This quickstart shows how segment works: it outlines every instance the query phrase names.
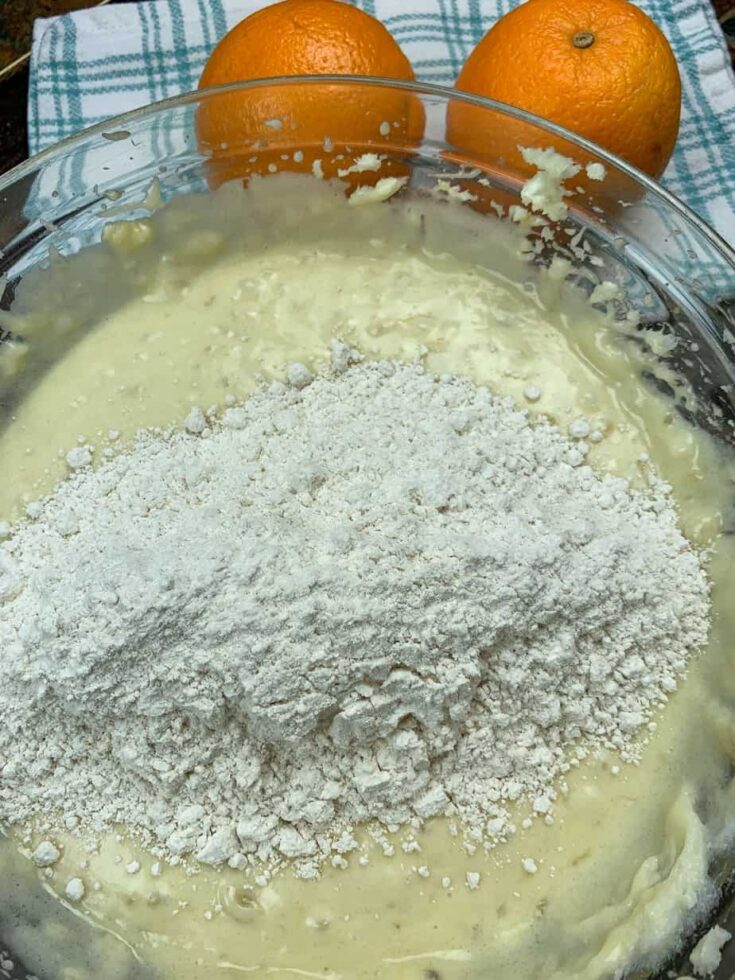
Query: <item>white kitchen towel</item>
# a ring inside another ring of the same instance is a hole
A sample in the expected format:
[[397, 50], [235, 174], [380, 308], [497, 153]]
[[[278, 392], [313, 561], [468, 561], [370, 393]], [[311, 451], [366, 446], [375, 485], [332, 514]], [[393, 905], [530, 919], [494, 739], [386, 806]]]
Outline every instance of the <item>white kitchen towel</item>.
[[[220, 37], [244, 16], [265, 5], [263, 0], [144, 0], [138, 3], [107, 6], [35, 21], [28, 111], [31, 154], [74, 132], [128, 110], [196, 88], [205, 59]], [[683, 75], [683, 116], [678, 146], [662, 182], [711, 224], [728, 241], [735, 244], [735, 82], [724, 37], [708, 0], [637, 0], [665, 31], [675, 52]], [[486, 30], [519, 0], [361, 0], [356, 4], [385, 23], [410, 59], [419, 80], [451, 85], [468, 53]]]

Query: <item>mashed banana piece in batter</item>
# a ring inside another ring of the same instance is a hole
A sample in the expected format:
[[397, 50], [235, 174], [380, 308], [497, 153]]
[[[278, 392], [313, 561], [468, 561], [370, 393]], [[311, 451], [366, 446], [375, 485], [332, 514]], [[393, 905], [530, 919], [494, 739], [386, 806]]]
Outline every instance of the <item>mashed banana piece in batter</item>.
[[[708, 861], [727, 829], [734, 697], [729, 639], [735, 624], [725, 591], [733, 545], [722, 532], [729, 506], [730, 463], [707, 435], [685, 423], [665, 398], [644, 387], [640, 369], [657, 367], [611, 323], [570, 292], [549, 309], [518, 284], [530, 275], [517, 256], [518, 240], [458, 207], [401, 202], [349, 209], [328, 188], [303, 188], [285, 177], [274, 196], [226, 186], [206, 200], [178, 201], [136, 230], [119, 225], [95, 260], [118, 272], [118, 296], [90, 295], [82, 256], [45, 273], [64, 291], [77, 342], [24, 393], [0, 439], [3, 469], [15, 479], [0, 486], [0, 518], [12, 520], [67, 472], [66, 454], [80, 441], [102, 455], [130, 439], [138, 428], [182, 421], [195, 406], [225, 405], [228, 396], [245, 397], [260, 376], [281, 378], [289, 361], [316, 368], [332, 337], [340, 336], [373, 358], [422, 359], [429, 371], [462, 374], [549, 417], [565, 431], [582, 420], [601, 438], [590, 442], [589, 465], [638, 483], [648, 460], [672, 487], [683, 530], [695, 547], [710, 549], [713, 619], [710, 643], [656, 723], [639, 767], [605, 754], [574, 767], [551, 821], [529, 820], [528, 805], [517, 805], [513, 838], [489, 851], [468, 849], [444, 817], [391, 835], [360, 833], [358, 850], [332, 862], [314, 882], [264, 868], [247, 877], [241, 867], [193, 870], [156, 859], [124, 833], [98, 836], [40, 827], [14, 832], [0, 845], [1, 881], [0, 907], [19, 908], [21, 926], [12, 933], [0, 917], [0, 930], [38, 972], [63, 963], [69, 978], [94, 976], [104, 960], [106, 978], [156, 975], [186, 980], [249, 976], [466, 980], [490, 976], [497, 980], [599, 980], [662, 957], [713, 896]], [[15, 315], [31, 345], [54, 334], [59, 302], [44, 304], [39, 282]], [[59, 859], [44, 867], [18, 855], [52, 854], [45, 843], [59, 850]], [[31, 354], [23, 369], [33, 378]]]

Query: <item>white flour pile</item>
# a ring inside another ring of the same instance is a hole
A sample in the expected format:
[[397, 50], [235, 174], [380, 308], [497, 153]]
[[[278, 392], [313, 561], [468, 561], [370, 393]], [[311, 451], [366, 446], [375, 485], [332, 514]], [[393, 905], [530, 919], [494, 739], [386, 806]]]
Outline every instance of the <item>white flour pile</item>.
[[354, 847], [349, 828], [375, 818], [387, 826], [443, 813], [455, 814], [471, 837], [482, 840], [508, 833], [506, 802], [527, 796], [537, 813], [547, 813], [571, 754], [600, 744], [635, 758], [634, 738], [655, 704], [663, 703], [707, 631], [708, 587], [699, 560], [679, 531], [672, 505], [661, 487], [643, 494], [582, 464], [584, 447], [465, 380], [431, 377], [416, 366], [382, 363], [348, 364], [339, 344], [332, 373], [312, 379], [304, 367], [292, 365], [289, 385], [272, 384], [215, 422], [193, 411], [183, 432], [143, 435], [132, 450], [93, 470], [82, 467], [1, 548], [0, 819], [10, 823], [58, 812], [68, 826], [104, 828], [117, 820], [134, 826], [164, 855], [193, 854], [208, 863], [296, 857], [302, 874], [314, 874], [322, 856]]

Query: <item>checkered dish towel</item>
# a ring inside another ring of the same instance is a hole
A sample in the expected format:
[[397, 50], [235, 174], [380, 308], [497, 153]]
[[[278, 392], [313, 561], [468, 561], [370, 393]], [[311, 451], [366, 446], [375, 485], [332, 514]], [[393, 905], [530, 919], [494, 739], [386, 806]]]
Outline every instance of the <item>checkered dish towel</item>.
[[[145, 0], [136, 4], [103, 7], [36, 21], [34, 27], [28, 112], [30, 153], [34, 153], [72, 133], [126, 111], [194, 89], [208, 54], [226, 31], [251, 12], [267, 4], [261, 0]], [[735, 244], [735, 81], [723, 37], [709, 0], [638, 0], [639, 5], [657, 21], [671, 42], [683, 75], [683, 104], [682, 125], [675, 154], [663, 178], [665, 185], [711, 224], [729, 242]], [[452, 85], [466, 57], [483, 34], [499, 17], [518, 4], [516, 0], [358, 0], [359, 7], [382, 20], [410, 59], [419, 80]]]

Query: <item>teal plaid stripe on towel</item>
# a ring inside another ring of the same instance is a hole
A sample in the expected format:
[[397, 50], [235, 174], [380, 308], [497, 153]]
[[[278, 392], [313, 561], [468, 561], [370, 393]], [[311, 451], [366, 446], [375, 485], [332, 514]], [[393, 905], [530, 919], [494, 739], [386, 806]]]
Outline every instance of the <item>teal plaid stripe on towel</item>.
[[[195, 88], [206, 57], [220, 37], [239, 20], [265, 4], [256, 0], [146, 0], [137, 4], [104, 7], [35, 21], [28, 113], [30, 153], [34, 153], [71, 133], [120, 113]], [[639, 5], [657, 21], [671, 41], [683, 74], [684, 94], [682, 126], [676, 153], [662, 181], [731, 242], [735, 244], [735, 82], [722, 33], [708, 0], [639, 0]], [[516, 0], [360, 0], [359, 6], [385, 23], [410, 59], [420, 80], [451, 85], [472, 47], [497, 18], [516, 5]]]

